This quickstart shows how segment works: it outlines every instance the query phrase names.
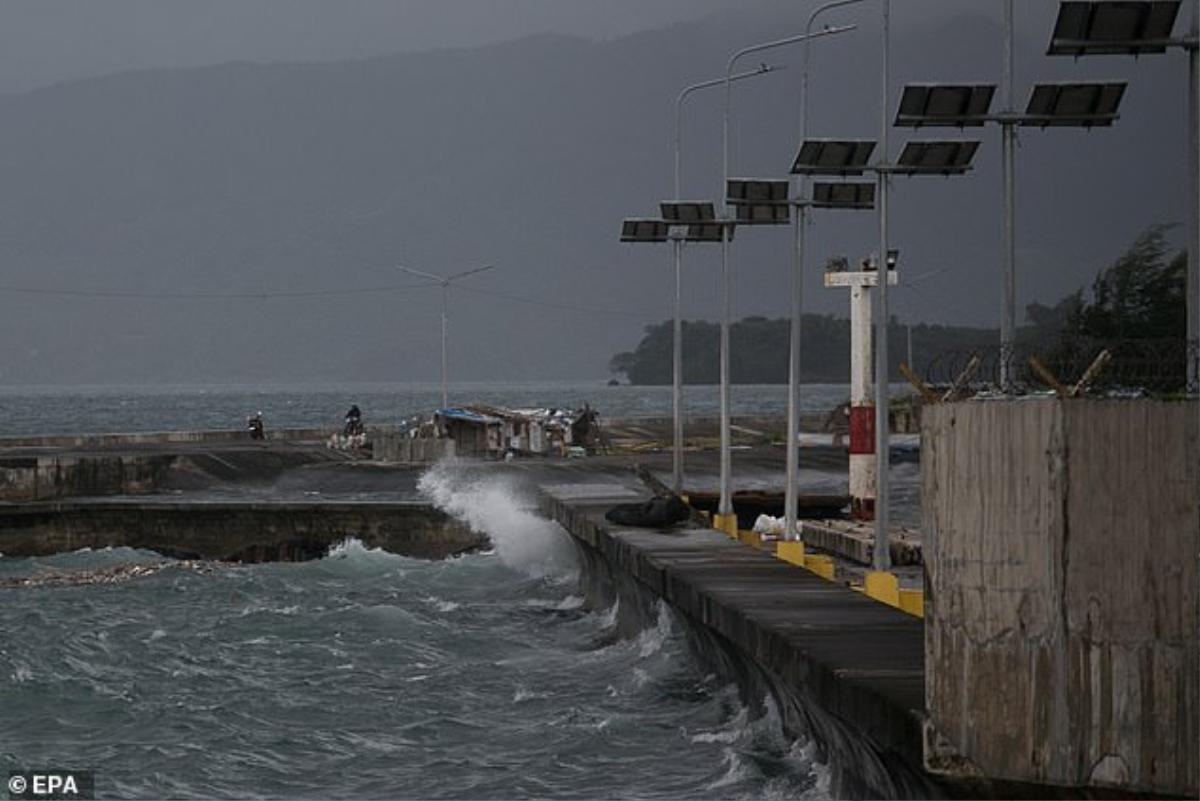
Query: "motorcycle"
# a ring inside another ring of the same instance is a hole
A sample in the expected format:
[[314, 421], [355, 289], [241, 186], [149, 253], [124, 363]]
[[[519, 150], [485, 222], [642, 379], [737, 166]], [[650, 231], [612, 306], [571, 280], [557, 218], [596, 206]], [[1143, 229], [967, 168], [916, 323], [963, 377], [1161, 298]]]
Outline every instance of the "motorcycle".
[[247, 418], [248, 429], [252, 440], [265, 440], [265, 431], [261, 413]]

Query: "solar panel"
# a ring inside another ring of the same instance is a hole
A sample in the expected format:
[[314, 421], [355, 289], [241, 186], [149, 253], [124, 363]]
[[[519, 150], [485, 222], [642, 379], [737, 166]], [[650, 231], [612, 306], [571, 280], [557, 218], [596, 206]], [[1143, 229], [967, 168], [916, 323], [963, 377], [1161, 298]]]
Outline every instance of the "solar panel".
[[1034, 87], [1022, 124], [1026, 125], [1090, 127], [1111, 125], [1117, 118], [1117, 110], [1126, 88], [1125, 82], [1087, 82], [1083, 83], [1055, 83], [1039, 84]]
[[1166, 41], [1170, 39], [1180, 5], [1180, 0], [1103, 0], [1099, 2], [1070, 0], [1061, 3], [1048, 54], [1079, 56], [1083, 55], [1161, 53], [1165, 51]]
[[829, 175], [861, 175], [876, 145], [874, 140], [845, 140], [816, 139], [804, 141], [791, 169], [792, 174]]
[[621, 242], [648, 243], [667, 242], [669, 226], [666, 221], [654, 218], [627, 218], [622, 222]]
[[685, 224], [715, 220], [716, 216], [713, 201], [661, 201], [660, 208], [663, 219], [670, 223]]
[[813, 186], [813, 195], [812, 206], [816, 208], [835, 209], [874, 209], [876, 183], [871, 182], [847, 182], [843, 183], [825, 182], [816, 182]]
[[976, 141], [918, 141], [908, 142], [901, 153], [897, 164], [891, 171], [898, 174], [939, 174], [950, 175], [963, 173], [970, 168], [970, 164], [980, 143]]
[[995, 84], [909, 84], [904, 87], [894, 125], [915, 127], [930, 126], [982, 126], [989, 111], [996, 88]]

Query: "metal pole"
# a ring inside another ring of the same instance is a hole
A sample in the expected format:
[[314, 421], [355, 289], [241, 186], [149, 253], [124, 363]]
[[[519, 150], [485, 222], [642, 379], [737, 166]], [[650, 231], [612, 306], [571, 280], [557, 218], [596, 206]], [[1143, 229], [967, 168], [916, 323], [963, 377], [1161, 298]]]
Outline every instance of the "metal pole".
[[803, 298], [804, 231], [806, 223], [806, 206], [802, 203], [797, 206], [795, 226], [795, 261], [792, 280], [789, 375], [788, 419], [787, 432], [787, 473], [785, 493], [785, 540], [799, 539], [796, 529], [798, 498], [798, 472], [799, 390], [801, 363], [801, 333]]
[[446, 408], [448, 404], [447, 379], [447, 328], [448, 306], [448, 293], [450, 285], [455, 281], [481, 272], [493, 269], [493, 265], [487, 265], [457, 273], [446, 277], [436, 275], [398, 264], [396, 268], [402, 271], [431, 281], [442, 288], [441, 339], [441, 365], [442, 407]]
[[910, 369], [914, 369], [912, 330], [911, 320], [907, 325], [907, 364]]
[[[673, 337], [673, 489], [678, 493], [683, 490], [683, 426], [682, 403], [682, 341], [681, 296], [682, 242], [676, 239], [674, 243], [675, 299]], [[702, 89], [725, 85], [727, 79], [719, 78], [693, 84], [683, 89], [676, 99], [674, 136], [674, 200], [681, 200], [681, 155], [682, 107], [684, 99], [693, 92]], [[763, 64], [757, 69], [730, 76], [727, 80], [731, 82], [765, 74], [779, 68]]]
[[[876, 441], [877, 489], [875, 507], [875, 529], [873, 567], [874, 571], [888, 571], [891, 566], [888, 538], [889, 486], [889, 432], [888, 307], [888, 215], [887, 194], [889, 178], [886, 168], [878, 172], [879, 235], [880, 241], [876, 268], [878, 273], [878, 315], [876, 321]], [[889, 97], [889, 44], [890, 0], [882, 0], [882, 58], [880, 151], [885, 165], [888, 159]]]
[[743, 48], [732, 55], [727, 66], [725, 84], [725, 98], [722, 133], [722, 172], [721, 195], [723, 199], [723, 216], [727, 222], [722, 227], [722, 290], [723, 300], [721, 336], [721, 384], [720, 391], [721, 423], [720, 430], [721, 460], [720, 498], [718, 513], [723, 516], [732, 515], [731, 484], [731, 457], [729, 423], [729, 340], [730, 286], [728, 260], [729, 254], [728, 230], [729, 208], [727, 193], [727, 184], [729, 176], [729, 123], [733, 70], [737, 60], [746, 55], [817, 38], [853, 30], [856, 26], [830, 27], [815, 33], [808, 32]]
[[[801, 105], [801, 117], [800, 126], [802, 143], [807, 137], [807, 127], [809, 88], [808, 84], [809, 72], [809, 47], [806, 39], [803, 55]], [[806, 26], [806, 37], [813, 38], [812, 29], [817, 17], [825, 12], [839, 7], [857, 4], [865, 0], [834, 0], [817, 8], [811, 13]]]
[[1013, 112], [1013, 59], [1014, 33], [1013, 0], [1005, 0], [1004, 13], [1005, 18], [1004, 61], [1002, 87], [1005, 118], [1001, 123], [1002, 143], [1002, 162], [1004, 190], [1004, 257], [1002, 295], [1000, 368], [1001, 391], [1007, 395], [1013, 392], [1014, 345], [1016, 321], [1015, 304], [1016, 285], [1015, 246], [1015, 183], [1014, 168], [1016, 127], [1010, 116]]
[[[1200, 394], [1200, 50], [1194, 45], [1188, 49], [1189, 64], [1188, 101], [1188, 138], [1189, 198], [1187, 300], [1187, 387], [1190, 394]], [[1200, 34], [1200, 2], [1193, 10], [1190, 33], [1193, 40]]]
[[[730, 413], [729, 405], [730, 315], [730, 296], [728, 223], [723, 222], [721, 226], [721, 278], [722, 312], [720, 334], [720, 385], [719, 389], [720, 423], [719, 431], [720, 445], [720, 473], [718, 514], [722, 516], [722, 522], [726, 525], [728, 516], [732, 515]], [[729, 122], [731, 99], [731, 76], [734, 62], [732, 58], [726, 73], [722, 128], [722, 173], [721, 192], [723, 221], [728, 220], [728, 207], [727, 188], [729, 155], [728, 150]]]
[[[681, 279], [682, 263], [682, 244], [677, 238], [673, 244], [674, 251], [675, 293], [673, 333], [673, 413], [672, 440], [673, 489], [677, 494], [683, 492], [683, 469], [682, 369]], [[681, 90], [676, 101], [674, 140], [674, 197], [676, 201], [681, 200], [681, 125], [683, 100], [692, 91], [701, 86], [697, 84]]]
[[[796, 194], [801, 203], [797, 208], [795, 236], [795, 263], [793, 275], [790, 341], [786, 478], [785, 495], [785, 540], [799, 539], [797, 523], [799, 447], [798, 442], [800, 397], [803, 296], [805, 229], [807, 222], [807, 209], [803, 202], [807, 199], [807, 183], [803, 176], [798, 176], [796, 182]], [[804, 142], [807, 137], [809, 82], [809, 57], [812, 28], [817, 17], [825, 11], [842, 6], [855, 4], [864, 0], [835, 0], [819, 7], [810, 14], [805, 30], [802, 75], [800, 121], [800, 143]]]
[[442, 408], [448, 408], [447, 377], [447, 316], [448, 294], [448, 282], [442, 284], [442, 305], [441, 328], [441, 373], [442, 395]]
[[683, 492], [683, 458], [682, 454], [683, 442], [682, 391], [682, 333], [681, 310], [681, 260], [682, 242], [677, 239], [673, 242], [674, 250], [675, 292], [674, 303], [673, 344], [673, 489], [677, 494]]

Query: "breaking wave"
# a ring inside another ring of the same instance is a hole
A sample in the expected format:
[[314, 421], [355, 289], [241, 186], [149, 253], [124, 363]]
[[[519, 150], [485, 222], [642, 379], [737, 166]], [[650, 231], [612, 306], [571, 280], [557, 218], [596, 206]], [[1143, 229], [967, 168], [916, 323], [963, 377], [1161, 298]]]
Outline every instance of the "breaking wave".
[[573, 548], [558, 525], [538, 515], [531, 508], [533, 500], [523, 497], [512, 480], [494, 475], [481, 475], [460, 460], [449, 459], [439, 462], [424, 472], [418, 483], [418, 490], [438, 508], [490, 538], [497, 556], [508, 566], [532, 576], [573, 575], [578, 570]]

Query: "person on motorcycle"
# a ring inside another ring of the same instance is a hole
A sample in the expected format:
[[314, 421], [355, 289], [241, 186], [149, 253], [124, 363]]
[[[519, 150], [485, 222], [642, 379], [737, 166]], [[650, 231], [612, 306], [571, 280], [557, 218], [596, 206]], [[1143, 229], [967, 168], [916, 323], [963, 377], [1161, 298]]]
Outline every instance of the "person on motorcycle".
[[248, 427], [251, 439], [257, 440], [261, 440], [265, 439], [265, 434], [263, 420], [261, 410], [256, 414], [247, 418]]
[[363, 431], [360, 408], [355, 404], [353, 404], [345, 417], [345, 424], [344, 431], [345, 435], [350, 436], [361, 434]]

